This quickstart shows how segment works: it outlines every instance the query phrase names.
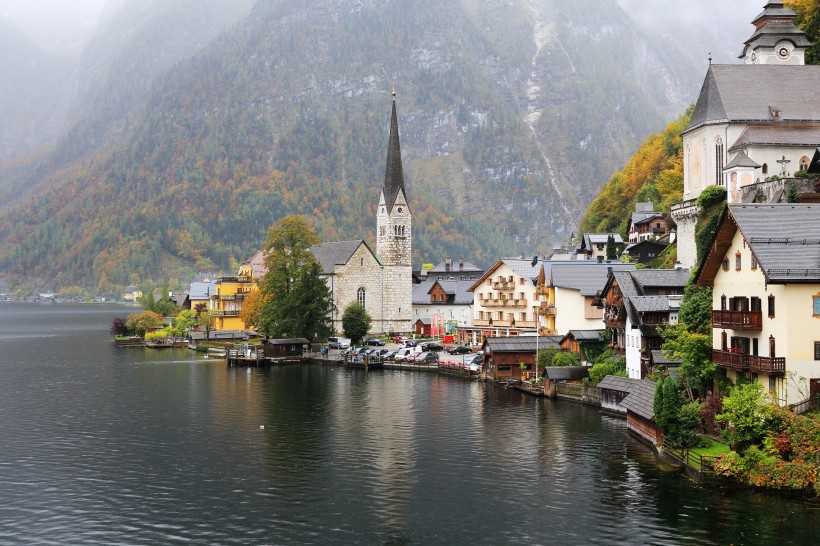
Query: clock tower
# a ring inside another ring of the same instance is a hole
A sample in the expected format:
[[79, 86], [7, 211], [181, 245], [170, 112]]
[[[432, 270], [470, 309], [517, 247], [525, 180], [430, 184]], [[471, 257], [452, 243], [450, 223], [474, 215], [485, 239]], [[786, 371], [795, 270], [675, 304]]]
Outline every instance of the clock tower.
[[791, 10], [785, 7], [783, 2], [772, 2], [766, 4], [763, 11], [751, 22], [755, 27], [755, 31], [749, 39], [745, 41], [743, 51], [739, 57], [745, 64], [772, 64], [805, 65], [805, 51], [812, 45], [803, 32], [794, 25], [794, 20], [797, 15]]

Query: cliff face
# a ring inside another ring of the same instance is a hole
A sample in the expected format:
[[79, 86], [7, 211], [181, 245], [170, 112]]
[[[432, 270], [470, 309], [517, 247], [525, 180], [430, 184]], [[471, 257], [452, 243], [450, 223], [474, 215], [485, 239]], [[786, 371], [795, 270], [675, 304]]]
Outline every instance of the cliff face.
[[72, 123], [53, 149], [26, 162], [0, 167], [0, 268], [10, 279], [85, 285], [127, 284], [130, 271], [145, 277], [181, 276], [194, 267], [226, 268], [250, 255], [280, 214], [307, 213], [325, 239], [371, 238], [375, 230], [375, 204], [383, 178], [391, 87], [397, 86], [402, 149], [408, 192], [415, 213], [414, 264], [460, 254], [486, 265], [501, 256], [544, 249], [577, 228], [578, 218], [605, 179], [629, 157], [640, 140], [683, 110], [696, 91], [697, 71], [680, 68], [677, 54], [639, 31], [613, 0], [586, 0], [569, 3], [557, 0], [465, 0], [450, 2], [319, 0], [308, 4], [291, 0], [214, 2], [126, 3], [88, 47], [80, 72]]

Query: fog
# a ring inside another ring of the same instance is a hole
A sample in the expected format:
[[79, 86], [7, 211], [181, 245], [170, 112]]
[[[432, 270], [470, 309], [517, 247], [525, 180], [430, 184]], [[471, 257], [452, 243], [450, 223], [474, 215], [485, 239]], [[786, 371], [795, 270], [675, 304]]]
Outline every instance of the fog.
[[[695, 60], [702, 58], [705, 65], [710, 51], [715, 63], [735, 63], [743, 42], [752, 34], [753, 28], [750, 24], [752, 18], [762, 10], [766, 0], [614, 0], [649, 32], [657, 33], [675, 42]], [[106, 4], [121, 3], [121, 0], [0, 0], [0, 20], [8, 22], [19, 28], [44, 50], [76, 56], [94, 31]]]
[[619, 5], [646, 29], [654, 31], [678, 43], [681, 48], [695, 58], [702, 58], [706, 65], [710, 51], [715, 63], [737, 63], [744, 41], [752, 35], [754, 28], [751, 24], [752, 19], [762, 11], [767, 0], [617, 0]]

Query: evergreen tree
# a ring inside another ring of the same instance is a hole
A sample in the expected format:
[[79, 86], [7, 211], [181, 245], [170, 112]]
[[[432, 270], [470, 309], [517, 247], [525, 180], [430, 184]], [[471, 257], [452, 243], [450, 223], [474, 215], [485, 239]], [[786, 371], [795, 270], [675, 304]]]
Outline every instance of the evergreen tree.
[[617, 259], [617, 248], [613, 234], [609, 234], [606, 245], [606, 258], [609, 260], [613, 260]]

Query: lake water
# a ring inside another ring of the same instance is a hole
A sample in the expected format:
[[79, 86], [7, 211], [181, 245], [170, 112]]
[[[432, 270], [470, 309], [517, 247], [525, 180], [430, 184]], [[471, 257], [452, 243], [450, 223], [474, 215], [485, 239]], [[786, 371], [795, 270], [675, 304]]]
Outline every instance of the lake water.
[[533, 544], [816, 544], [820, 514], [817, 503], [734, 489], [710, 488], [693, 483], [657, 461], [651, 450], [628, 434], [624, 421], [601, 415], [596, 409], [568, 402], [543, 400], [480, 383], [428, 373], [352, 371], [322, 364], [265, 369], [228, 369], [223, 360], [209, 360], [184, 349], [115, 348], [108, 333], [112, 319], [136, 311], [132, 307], [0, 304], [0, 543], [23, 544]]

